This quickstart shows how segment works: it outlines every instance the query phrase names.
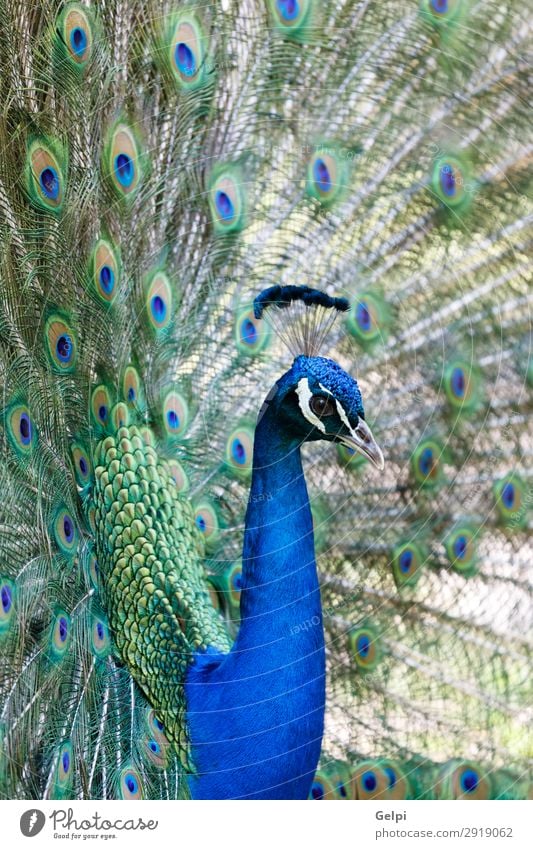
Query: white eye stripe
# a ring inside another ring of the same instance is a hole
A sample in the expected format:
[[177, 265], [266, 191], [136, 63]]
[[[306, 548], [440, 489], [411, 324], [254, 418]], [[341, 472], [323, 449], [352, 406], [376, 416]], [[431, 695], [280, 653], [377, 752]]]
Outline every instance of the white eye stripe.
[[335, 402], [337, 409], [337, 411], [342, 422], [347, 427], [349, 431], [353, 433], [353, 431], [348, 419], [347, 415], [341, 403], [335, 398]]
[[324, 424], [319, 417], [314, 414], [310, 406], [310, 401], [313, 396], [309, 386], [309, 382], [307, 378], [302, 378], [299, 382], [296, 391], [298, 398], [301, 411], [305, 418], [313, 425], [319, 429], [322, 433], [326, 433], [326, 429]]

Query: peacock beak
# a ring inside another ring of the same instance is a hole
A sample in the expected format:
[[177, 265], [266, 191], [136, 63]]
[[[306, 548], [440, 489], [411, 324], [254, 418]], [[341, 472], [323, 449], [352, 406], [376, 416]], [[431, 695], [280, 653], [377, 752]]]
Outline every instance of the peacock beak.
[[339, 441], [347, 447], [358, 452], [368, 459], [374, 466], [380, 470], [384, 470], [384, 460], [382, 452], [374, 438], [369, 427], [364, 420], [360, 419], [356, 428], [350, 428], [350, 433], [345, 435], [339, 436]]

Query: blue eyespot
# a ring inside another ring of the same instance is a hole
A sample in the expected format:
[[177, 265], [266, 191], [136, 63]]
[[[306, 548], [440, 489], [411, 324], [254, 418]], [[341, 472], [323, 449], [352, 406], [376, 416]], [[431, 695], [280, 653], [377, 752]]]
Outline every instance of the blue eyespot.
[[68, 634], [68, 625], [67, 621], [64, 617], [60, 617], [59, 622], [59, 638], [61, 642], [65, 642]]
[[154, 718], [154, 723], [156, 727], [157, 727], [159, 731], [164, 731], [164, 725], [158, 718]]
[[225, 221], [228, 221], [234, 218], [235, 213], [234, 206], [228, 194], [224, 191], [218, 190], [215, 195], [215, 201], [216, 209], [221, 219]]
[[246, 452], [244, 447], [241, 441], [237, 438], [232, 441], [231, 451], [233, 459], [239, 464], [242, 465], [246, 462]]
[[134, 180], [135, 172], [134, 164], [132, 158], [125, 153], [121, 152], [115, 157], [114, 166], [115, 173], [120, 184], [125, 187], [129, 187]]
[[169, 425], [171, 429], [175, 430], [179, 427], [180, 423], [179, 417], [175, 410], [172, 409], [167, 412], [167, 420]]
[[332, 185], [331, 177], [327, 166], [324, 160], [318, 157], [313, 164], [313, 175], [317, 188], [324, 193], [331, 191]]
[[250, 319], [245, 319], [242, 325], [241, 333], [243, 341], [247, 344], [252, 345], [256, 344], [257, 338], [257, 329], [254, 324]]
[[449, 164], [446, 164], [441, 167], [440, 174], [440, 183], [442, 190], [446, 196], [453, 197], [456, 192], [456, 179], [453, 166]]
[[362, 657], [366, 657], [369, 653], [371, 645], [370, 639], [367, 635], [363, 634], [358, 637], [356, 645], [357, 650], [358, 654]]
[[52, 200], [58, 200], [60, 185], [57, 172], [53, 167], [49, 166], [41, 171], [39, 180], [42, 190], [46, 197]]
[[72, 353], [73, 349], [72, 340], [69, 335], [63, 334], [57, 339], [56, 346], [56, 352], [58, 357], [61, 362], [68, 363], [72, 357]]
[[165, 302], [159, 295], [155, 295], [151, 300], [151, 307], [152, 313], [156, 321], [160, 323], [164, 321], [166, 315], [167, 309]]
[[96, 631], [97, 629], [97, 635], [99, 640], [103, 640], [105, 635], [105, 631], [103, 626], [101, 622], [99, 622], [98, 621]]
[[413, 552], [407, 549], [401, 553], [399, 560], [399, 564], [400, 570], [404, 573], [408, 573], [412, 565], [413, 559]]
[[136, 396], [135, 389], [131, 386], [128, 391], [127, 397], [129, 402], [133, 402], [135, 400]]
[[175, 61], [178, 68], [185, 76], [194, 76], [196, 72], [196, 63], [194, 54], [190, 47], [183, 42], [179, 42], [176, 46], [175, 51]]
[[279, 14], [287, 21], [292, 21], [296, 19], [300, 12], [300, 8], [298, 0], [277, 0], [276, 4]]
[[78, 56], [83, 54], [87, 46], [87, 37], [85, 31], [80, 27], [75, 27], [70, 34], [70, 44], [73, 51]]
[[453, 544], [453, 549], [455, 557], [459, 559], [463, 559], [467, 551], [468, 545], [468, 540], [466, 536], [460, 534], [455, 540]]
[[232, 576], [232, 583], [233, 589], [239, 592], [242, 590], [243, 583], [242, 578], [242, 572], [238, 571]]
[[0, 595], [2, 607], [5, 614], [9, 612], [12, 606], [12, 594], [11, 589], [8, 585], [3, 585], [1, 590]]
[[434, 457], [432, 448], [426, 447], [422, 452], [419, 461], [419, 467], [422, 474], [426, 476], [432, 471]]
[[515, 498], [515, 486], [511, 483], [506, 483], [502, 491], [501, 498], [504, 505], [506, 509], [511, 509], [513, 506]]
[[88, 470], [87, 463], [85, 459], [86, 458], [81, 457], [79, 461], [79, 467], [81, 472], [84, 476], [86, 475]]
[[98, 409], [98, 415], [99, 419], [103, 422], [107, 419], [108, 412], [107, 407], [106, 405], [100, 405]]
[[431, 6], [437, 14], [445, 14], [448, 10], [448, 0], [430, 0]]
[[311, 795], [314, 800], [321, 800], [325, 797], [323, 785], [318, 782], [314, 782], [311, 791]]
[[373, 792], [377, 786], [377, 782], [376, 777], [374, 773], [369, 771], [362, 774], [362, 783], [365, 790], [369, 792]]
[[62, 756], [62, 765], [63, 771], [64, 773], [68, 773], [70, 766], [70, 756], [68, 752], [69, 751], [65, 751]]
[[125, 778], [125, 783], [127, 788], [129, 792], [133, 794], [138, 791], [138, 783], [134, 776], [129, 773]]
[[63, 527], [65, 538], [68, 543], [72, 542], [74, 535], [74, 527], [72, 522], [69, 516], [65, 515], [63, 522]]
[[201, 515], [196, 516], [196, 525], [198, 529], [202, 532], [205, 532], [206, 528], [206, 522], [205, 518]]
[[472, 792], [476, 790], [479, 782], [479, 778], [476, 772], [472, 768], [464, 771], [461, 777], [461, 787], [463, 791], [468, 793]]
[[361, 302], [357, 304], [356, 313], [356, 319], [357, 323], [362, 331], [367, 332], [371, 329], [372, 325], [372, 321], [370, 313], [368, 306], [365, 302]]
[[31, 421], [27, 413], [22, 413], [20, 417], [19, 424], [19, 429], [21, 440], [23, 445], [30, 445], [32, 438], [32, 430]]
[[453, 369], [451, 380], [451, 384], [453, 393], [458, 397], [463, 397], [465, 393], [466, 384], [465, 375], [463, 369], [459, 367]]
[[99, 279], [103, 290], [108, 294], [109, 294], [113, 291], [115, 279], [115, 275], [113, 269], [108, 265], [103, 265], [100, 270]]

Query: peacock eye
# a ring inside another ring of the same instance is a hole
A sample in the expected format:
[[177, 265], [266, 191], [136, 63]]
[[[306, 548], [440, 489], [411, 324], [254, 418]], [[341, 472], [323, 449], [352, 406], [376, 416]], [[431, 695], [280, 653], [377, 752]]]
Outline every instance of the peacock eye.
[[318, 395], [313, 395], [309, 402], [311, 411], [316, 415], [320, 417], [334, 415], [336, 412], [336, 408], [334, 403], [331, 399]]

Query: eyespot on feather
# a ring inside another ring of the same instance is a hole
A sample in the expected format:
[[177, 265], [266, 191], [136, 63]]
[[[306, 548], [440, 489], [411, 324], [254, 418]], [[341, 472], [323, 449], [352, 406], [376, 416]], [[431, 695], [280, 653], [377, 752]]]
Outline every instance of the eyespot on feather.
[[78, 442], [74, 442], [70, 447], [73, 463], [75, 476], [78, 486], [84, 488], [90, 484], [92, 480], [92, 461], [88, 451]]
[[335, 787], [327, 773], [324, 769], [318, 769], [315, 774], [309, 795], [309, 800], [332, 800], [337, 798]]
[[493, 494], [500, 523], [510, 532], [522, 529], [527, 526], [528, 518], [528, 509], [531, 504], [531, 497], [527, 497], [526, 485], [518, 473], [510, 473], [493, 483]]
[[17, 455], [22, 458], [29, 456], [37, 444], [38, 440], [38, 432], [28, 407], [26, 404], [16, 402], [5, 411], [5, 419], [6, 431], [9, 442]]
[[58, 142], [48, 142], [43, 139], [34, 139], [29, 145], [26, 160], [26, 181], [29, 198], [33, 206], [54, 214], [60, 213], [63, 205], [65, 192], [66, 158]]
[[111, 419], [112, 400], [109, 389], [104, 385], [100, 384], [93, 389], [91, 397], [91, 413], [93, 422], [101, 427], [105, 427], [110, 423]]
[[348, 636], [348, 643], [351, 656], [358, 669], [362, 672], [370, 672], [376, 669], [382, 658], [381, 645], [380, 636], [376, 629], [369, 625], [361, 625], [351, 629]]
[[143, 785], [140, 773], [136, 768], [130, 766], [122, 769], [119, 777], [118, 794], [118, 798], [125, 800], [139, 800], [144, 798]]
[[190, 487], [190, 482], [186, 472], [182, 464], [176, 459], [167, 461], [168, 470], [171, 478], [174, 482], [179, 493], [184, 493], [188, 491]]
[[390, 760], [379, 759], [379, 766], [387, 778], [388, 783], [387, 798], [399, 800], [403, 800], [412, 798], [412, 791], [409, 780], [404, 770], [398, 762]]
[[471, 197], [471, 176], [469, 162], [463, 157], [443, 155], [435, 162], [432, 174], [432, 187], [435, 194], [443, 206], [453, 209], [465, 208], [469, 205]]
[[108, 623], [106, 617], [98, 611], [93, 613], [91, 620], [91, 647], [93, 652], [96, 657], [101, 658], [107, 657], [111, 651], [111, 641]]
[[174, 439], [181, 438], [187, 430], [190, 415], [189, 406], [183, 395], [176, 391], [172, 390], [166, 396], [163, 403], [162, 414], [163, 428], [167, 437]]
[[320, 146], [314, 151], [307, 164], [306, 191], [308, 196], [313, 198], [326, 208], [342, 198], [348, 185], [349, 173], [349, 163], [334, 146]]
[[489, 777], [480, 765], [472, 761], [451, 760], [440, 769], [435, 789], [435, 794], [438, 799], [455, 799], [470, 800], [491, 799], [491, 789]]
[[54, 540], [61, 553], [68, 558], [72, 558], [76, 553], [79, 540], [79, 535], [73, 515], [65, 506], [60, 506], [56, 512], [51, 529]]
[[77, 349], [77, 344], [75, 332], [66, 319], [58, 314], [53, 314], [47, 320], [45, 326], [45, 333], [46, 349], [49, 360], [54, 370], [59, 373], [69, 373], [73, 371], [76, 365]]
[[132, 128], [123, 122], [118, 122], [110, 131], [103, 153], [103, 168], [117, 196], [126, 199], [132, 198], [140, 186], [144, 160], [137, 137]]
[[470, 524], [458, 522], [448, 533], [444, 542], [447, 557], [453, 569], [466, 577], [468, 577], [476, 573], [477, 569], [477, 539], [480, 531]]
[[111, 412], [111, 424], [115, 431], [122, 427], [127, 427], [129, 424], [129, 410], [127, 406], [124, 402], [119, 402], [112, 407]]
[[246, 224], [246, 188], [244, 184], [244, 173], [239, 166], [229, 164], [215, 169], [209, 181], [208, 194], [209, 203], [213, 225], [216, 233], [221, 234], [237, 233], [243, 230]]
[[175, 20], [171, 36], [168, 41], [168, 61], [175, 80], [182, 89], [192, 89], [205, 83], [207, 78], [207, 57], [208, 41], [204, 30], [198, 18], [191, 14], [182, 14]]
[[379, 293], [364, 291], [355, 299], [351, 310], [347, 313], [346, 322], [347, 329], [351, 336], [355, 338], [365, 350], [371, 350], [375, 345], [386, 341], [391, 321], [391, 309]]
[[93, 289], [100, 301], [108, 305], [113, 303], [119, 291], [121, 270], [120, 259], [118, 250], [106, 239], [99, 239], [93, 251], [91, 265], [91, 276]]
[[94, 36], [92, 17], [88, 8], [75, 3], [68, 3], [62, 11], [58, 19], [57, 29], [64, 46], [64, 52], [68, 60], [81, 69], [85, 67], [92, 53]]
[[150, 281], [147, 289], [146, 300], [146, 307], [149, 324], [154, 331], [158, 333], [164, 330], [169, 326], [172, 315], [173, 302], [171, 286], [168, 277], [161, 271], [157, 271]]
[[71, 620], [67, 613], [63, 610], [57, 610], [51, 624], [49, 642], [49, 653], [50, 659], [57, 661], [62, 659], [65, 655], [69, 647], [71, 639]]
[[437, 28], [445, 28], [450, 26], [458, 18], [462, 11], [464, 5], [464, 0], [421, 0], [420, 5], [421, 12], [425, 19]]
[[133, 409], [137, 409], [141, 407], [143, 403], [143, 397], [142, 382], [138, 371], [134, 366], [130, 365], [124, 371], [122, 382], [122, 393], [123, 399], [128, 406]]
[[16, 609], [16, 588], [14, 582], [9, 578], [0, 576], [0, 642], [7, 635], [13, 623]]
[[71, 786], [73, 778], [73, 754], [71, 742], [67, 740], [58, 750], [56, 756], [57, 760], [54, 772], [54, 778], [51, 793], [51, 798], [56, 799], [60, 799], [65, 798]]
[[225, 466], [228, 472], [234, 476], [242, 479], [246, 479], [251, 475], [253, 458], [254, 431], [252, 427], [246, 423], [243, 423], [231, 432], [226, 441], [225, 452]]
[[388, 778], [383, 770], [376, 761], [367, 760], [359, 763], [353, 768], [352, 775], [353, 794], [355, 799], [361, 800], [378, 799], [388, 799], [389, 782]]
[[307, 41], [312, 39], [314, 29], [317, 25], [316, 17], [318, 8], [317, 0], [268, 0], [271, 19], [277, 31], [285, 38], [295, 41]]
[[239, 610], [241, 594], [243, 584], [242, 567], [242, 562], [239, 560], [229, 566], [221, 576], [219, 585], [226, 601], [231, 608], [235, 612]]
[[393, 575], [397, 588], [416, 586], [421, 576], [424, 565], [427, 561], [427, 551], [422, 544], [412, 540], [399, 542], [394, 548], [392, 554], [392, 569]]
[[270, 331], [267, 324], [255, 318], [253, 309], [244, 309], [236, 317], [234, 338], [237, 350], [248, 356], [258, 356], [267, 348], [270, 341]]
[[195, 505], [194, 514], [194, 518], [195, 524], [203, 539], [207, 550], [212, 550], [218, 541], [220, 530], [220, 525], [217, 512], [212, 502], [207, 499], [203, 499]]
[[424, 488], [431, 488], [436, 486], [442, 482], [443, 476], [443, 447], [433, 439], [427, 439], [419, 443], [414, 452], [411, 458], [411, 466], [415, 482]]

